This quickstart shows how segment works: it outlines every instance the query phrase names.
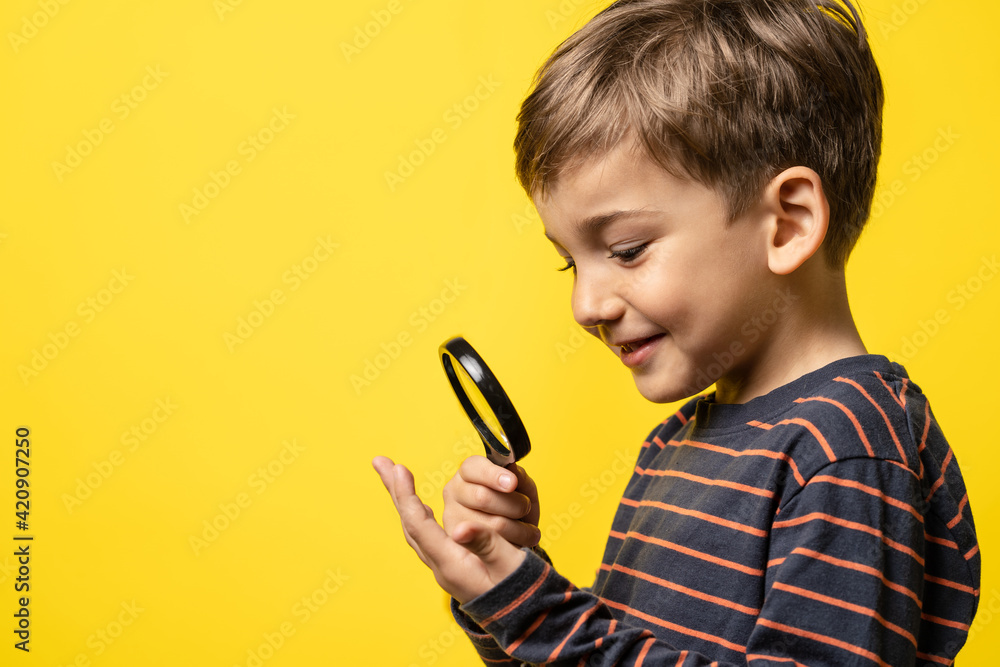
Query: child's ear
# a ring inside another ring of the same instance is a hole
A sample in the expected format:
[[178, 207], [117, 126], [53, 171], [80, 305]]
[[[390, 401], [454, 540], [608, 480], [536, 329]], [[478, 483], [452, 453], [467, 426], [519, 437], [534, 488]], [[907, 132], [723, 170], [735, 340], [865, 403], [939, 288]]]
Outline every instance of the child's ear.
[[823, 191], [821, 177], [814, 171], [806, 167], [797, 166], [785, 170], [772, 179], [765, 189], [763, 203], [767, 212], [767, 240], [768, 266], [772, 273], [779, 275], [788, 275], [797, 269], [819, 250], [827, 233], [829, 221], [829, 203]]

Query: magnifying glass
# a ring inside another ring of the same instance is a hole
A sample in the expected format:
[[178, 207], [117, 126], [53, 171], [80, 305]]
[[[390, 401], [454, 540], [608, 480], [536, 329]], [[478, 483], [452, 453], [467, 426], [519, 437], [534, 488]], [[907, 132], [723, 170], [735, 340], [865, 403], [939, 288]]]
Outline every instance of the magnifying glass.
[[526, 456], [530, 450], [530, 442], [525, 428], [507, 395], [494, 375], [480, 356], [463, 337], [453, 337], [439, 346], [439, 355], [447, 377], [462, 407], [483, 441], [488, 459], [497, 465], [504, 467]]

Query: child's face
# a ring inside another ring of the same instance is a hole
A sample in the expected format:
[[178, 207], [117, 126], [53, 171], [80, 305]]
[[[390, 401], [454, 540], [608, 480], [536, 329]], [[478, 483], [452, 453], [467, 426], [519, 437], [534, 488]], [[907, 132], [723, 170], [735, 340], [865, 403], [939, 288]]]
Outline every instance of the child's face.
[[534, 198], [547, 234], [561, 256], [576, 266], [571, 305], [577, 322], [608, 345], [631, 371], [641, 395], [654, 402], [671, 402], [697, 393], [721, 378], [738, 385], [749, 374], [765, 336], [753, 329], [754, 316], [775, 298], [767, 267], [765, 218], [757, 208], [728, 225], [724, 199], [713, 190], [693, 181], [676, 178], [644, 156], [621, 148], [561, 175], [545, 196]]

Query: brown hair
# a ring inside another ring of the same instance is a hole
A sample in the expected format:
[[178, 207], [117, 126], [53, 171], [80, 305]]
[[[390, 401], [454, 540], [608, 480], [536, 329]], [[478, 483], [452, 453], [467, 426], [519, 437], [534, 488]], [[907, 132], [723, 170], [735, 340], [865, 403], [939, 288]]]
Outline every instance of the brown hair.
[[732, 221], [756, 202], [768, 181], [787, 167], [802, 165], [820, 175], [831, 209], [831, 222], [825, 243], [828, 260], [843, 265], [860, 234], [871, 208], [881, 147], [882, 83], [860, 17], [848, 0], [618, 0], [559, 46], [537, 73], [532, 91], [522, 104], [515, 143], [517, 177], [529, 195], [544, 193], [562, 172], [587, 159], [602, 156], [622, 140], [634, 140], [655, 161], [675, 176], [692, 178], [719, 191], [727, 201]]

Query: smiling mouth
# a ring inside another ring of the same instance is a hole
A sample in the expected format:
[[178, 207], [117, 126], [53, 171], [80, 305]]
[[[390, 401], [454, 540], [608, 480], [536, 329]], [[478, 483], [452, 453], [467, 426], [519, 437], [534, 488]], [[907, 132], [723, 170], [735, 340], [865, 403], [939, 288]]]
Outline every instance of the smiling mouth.
[[623, 343], [619, 346], [624, 353], [631, 353], [636, 351], [644, 345], [654, 339], [660, 337], [660, 335], [656, 335], [647, 338], [626, 343]]

